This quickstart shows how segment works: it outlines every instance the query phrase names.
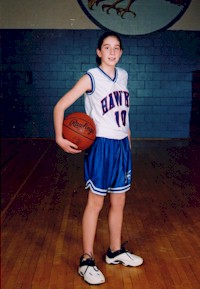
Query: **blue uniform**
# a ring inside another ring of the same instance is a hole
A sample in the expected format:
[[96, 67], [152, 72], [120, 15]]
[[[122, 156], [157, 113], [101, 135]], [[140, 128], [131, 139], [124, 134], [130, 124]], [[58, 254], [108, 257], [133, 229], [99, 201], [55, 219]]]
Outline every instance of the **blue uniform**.
[[86, 188], [90, 188], [95, 194], [105, 195], [109, 192], [116, 193], [124, 192], [130, 189], [132, 172], [132, 162], [130, 146], [128, 138], [129, 124], [129, 93], [127, 86], [128, 75], [126, 71], [120, 68], [116, 68], [114, 79], [111, 79], [104, 71], [99, 68], [92, 68], [87, 73], [91, 79], [92, 86], [92, 90], [85, 93], [85, 107], [86, 113], [92, 117], [96, 125], [97, 137], [93, 145], [86, 151], [84, 164], [85, 170], [85, 174]]

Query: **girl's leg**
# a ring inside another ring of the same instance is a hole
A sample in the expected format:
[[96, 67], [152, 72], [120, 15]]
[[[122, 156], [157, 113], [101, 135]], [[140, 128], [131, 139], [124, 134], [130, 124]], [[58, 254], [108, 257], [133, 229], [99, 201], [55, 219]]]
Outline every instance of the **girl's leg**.
[[110, 239], [110, 248], [112, 251], [116, 251], [120, 249], [121, 247], [121, 235], [123, 219], [123, 213], [125, 202], [126, 193], [111, 193], [110, 196], [110, 206], [108, 220], [109, 229]]
[[110, 243], [110, 247], [108, 250], [106, 255], [106, 259], [105, 259], [107, 264], [117, 264], [121, 263], [126, 266], [130, 266], [134, 267], [139, 266], [143, 263], [143, 259], [140, 257], [131, 253], [127, 250], [125, 248], [121, 243], [121, 236], [123, 217], [123, 211], [125, 203], [125, 193], [115, 194], [114, 193], [110, 195], [111, 204], [110, 205], [109, 218], [108, 223], [109, 221]]
[[[104, 196], [102, 196], [95, 194], [90, 191], [89, 191], [87, 204], [85, 209], [84, 212], [82, 221], [83, 239], [83, 253], [93, 256], [93, 248], [96, 231], [98, 219], [99, 214], [103, 206], [104, 200]], [[86, 259], [89, 256], [85, 255]]]

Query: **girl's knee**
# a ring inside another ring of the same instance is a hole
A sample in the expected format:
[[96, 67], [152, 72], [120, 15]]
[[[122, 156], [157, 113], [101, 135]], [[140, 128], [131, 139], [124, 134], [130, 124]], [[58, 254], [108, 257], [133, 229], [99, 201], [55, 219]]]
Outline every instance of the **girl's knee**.
[[125, 204], [126, 198], [126, 197], [125, 193], [119, 193], [117, 194], [112, 194], [110, 197], [110, 206], [114, 208], [121, 208], [123, 209]]
[[103, 206], [104, 201], [104, 197], [93, 193], [90, 191], [88, 196], [88, 200], [87, 204], [90, 208], [99, 212], [100, 212]]

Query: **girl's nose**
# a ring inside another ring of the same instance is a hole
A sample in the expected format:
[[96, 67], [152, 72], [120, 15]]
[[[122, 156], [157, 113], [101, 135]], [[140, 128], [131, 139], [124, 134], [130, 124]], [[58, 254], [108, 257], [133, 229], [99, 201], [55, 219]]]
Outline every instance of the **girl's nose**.
[[114, 48], [111, 48], [110, 53], [113, 54], [114, 54], [115, 51]]

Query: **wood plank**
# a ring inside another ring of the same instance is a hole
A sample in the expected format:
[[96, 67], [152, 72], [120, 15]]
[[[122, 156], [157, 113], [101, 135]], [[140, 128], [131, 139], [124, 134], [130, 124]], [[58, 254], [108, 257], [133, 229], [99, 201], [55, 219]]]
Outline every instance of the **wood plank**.
[[[10, 156], [3, 164], [1, 168], [1, 196], [2, 200], [1, 204], [2, 216], [3, 218], [4, 210], [7, 210], [7, 207], [15, 196], [21, 189], [25, 183], [32, 173], [32, 171], [36, 169], [37, 165], [38, 164], [48, 148], [52, 143], [45, 140], [41, 140], [38, 146], [35, 140], [29, 141], [25, 140], [21, 141], [19, 140], [13, 143], [14, 150], [10, 150], [10, 148], [7, 144], [4, 148], [2, 154], [8, 155], [9, 154]], [[8, 147], [8, 150], [5, 149]]]

